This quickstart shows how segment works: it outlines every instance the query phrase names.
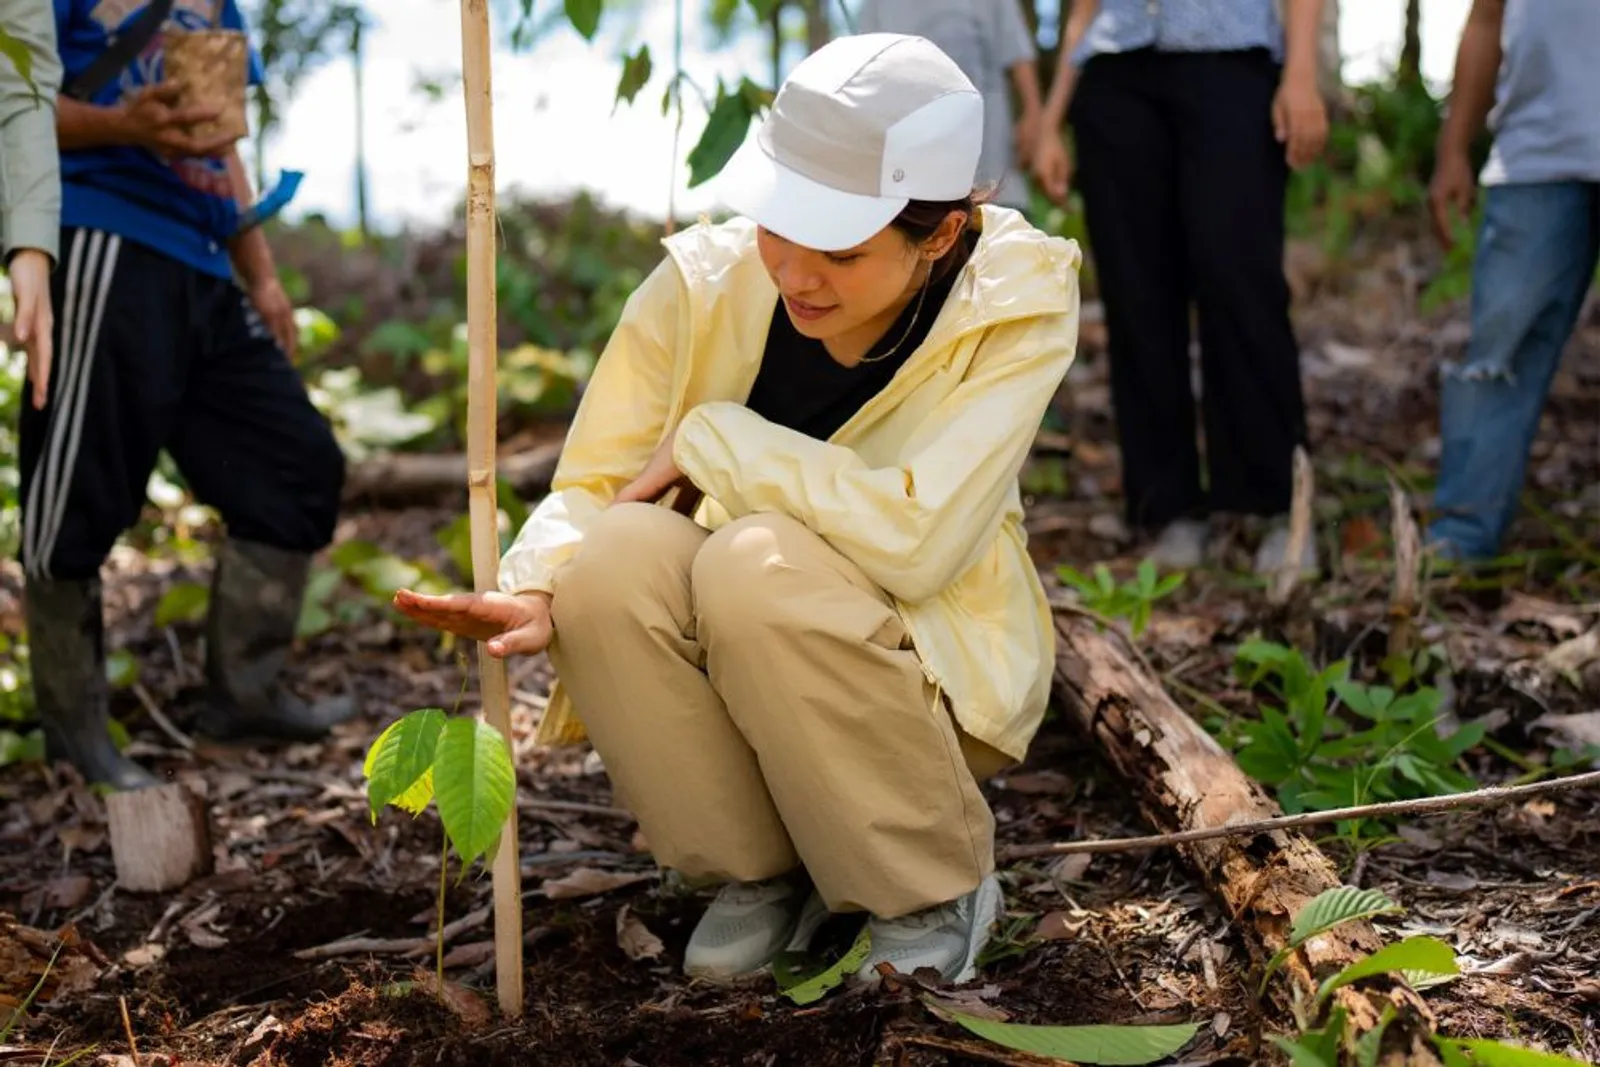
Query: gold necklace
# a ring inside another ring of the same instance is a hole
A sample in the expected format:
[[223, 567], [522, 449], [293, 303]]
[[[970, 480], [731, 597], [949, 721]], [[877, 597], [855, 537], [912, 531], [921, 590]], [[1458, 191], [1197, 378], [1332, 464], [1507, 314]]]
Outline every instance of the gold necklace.
[[930, 286], [933, 271], [931, 265], [928, 275], [920, 289], [917, 304], [910, 322], [898, 342], [887, 351], [877, 356], [863, 356], [856, 365], [879, 362], [895, 354], [914, 330], [928, 290]]

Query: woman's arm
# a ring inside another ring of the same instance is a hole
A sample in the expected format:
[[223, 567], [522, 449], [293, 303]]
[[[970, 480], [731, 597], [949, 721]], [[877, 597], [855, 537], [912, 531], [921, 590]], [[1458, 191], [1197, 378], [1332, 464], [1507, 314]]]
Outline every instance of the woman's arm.
[[0, 206], [3, 210], [4, 259], [8, 261], [15, 252], [28, 248], [45, 252], [53, 262], [58, 254], [60, 203], [60, 166], [55, 130], [55, 108], [62, 77], [52, 5], [39, 0], [0, 0], [0, 26], [26, 49], [31, 61], [31, 87], [10, 57], [0, 57]]
[[1075, 355], [1077, 291], [1074, 283], [1069, 313], [992, 326], [970, 373], [918, 428], [909, 459], [891, 467], [869, 467], [853, 449], [817, 440], [766, 421], [738, 403], [703, 404], [691, 411], [677, 430], [674, 459], [678, 468], [735, 518], [771, 511], [796, 518], [863, 569], [877, 584], [902, 601], [915, 602], [931, 598], [950, 585], [988, 550], [1040, 423]]
[[552, 592], [555, 573], [577, 553], [586, 528], [625, 486], [642, 471], [665, 435], [671, 396], [674, 354], [684, 341], [677, 335], [686, 318], [681, 312], [685, 288], [674, 262], [668, 257], [630, 297], [586, 387], [552, 481], [552, 490], [535, 508], [500, 563], [499, 588], [505, 593]]
[[1067, 23], [1063, 28], [1056, 70], [1041, 118], [1042, 136], [1054, 136], [1058, 134], [1069, 108], [1078, 72], [1071, 58], [1099, 11], [1099, 0], [1073, 0]]

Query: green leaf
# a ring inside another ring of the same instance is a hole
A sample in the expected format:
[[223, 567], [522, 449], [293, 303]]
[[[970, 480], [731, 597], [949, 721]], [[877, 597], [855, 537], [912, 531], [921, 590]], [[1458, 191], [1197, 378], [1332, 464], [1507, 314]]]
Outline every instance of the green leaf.
[[42, 101], [32, 75], [33, 62], [31, 53], [25, 45], [0, 27], [0, 53], [8, 58], [32, 93], [36, 105]]
[[442, 823], [464, 869], [495, 846], [515, 800], [515, 774], [507, 741], [494, 726], [476, 717], [449, 719], [440, 735], [434, 761], [436, 801]]
[[1378, 890], [1341, 886], [1325, 891], [1306, 904], [1294, 917], [1288, 941], [1267, 963], [1258, 991], [1264, 992], [1270, 978], [1294, 950], [1311, 938], [1345, 923], [1401, 911], [1400, 907]]
[[1298, 947], [1311, 938], [1345, 923], [1367, 919], [1380, 915], [1397, 913], [1403, 909], [1379, 890], [1340, 886], [1323, 892], [1307, 904], [1295, 917], [1292, 924], [1289, 943], [1291, 947]]
[[139, 677], [139, 662], [133, 654], [123, 648], [112, 653], [106, 658], [105, 670], [108, 683], [112, 689], [124, 689], [132, 685]]
[[419, 582], [422, 572], [418, 567], [395, 556], [387, 555], [353, 565], [348, 573], [360, 583], [368, 594], [377, 599], [387, 601], [401, 588], [412, 588]]
[[748, 0], [750, 6], [757, 17], [764, 22], [770, 19], [774, 11], [778, 7], [780, 0]]
[[719, 173], [743, 143], [754, 112], [742, 93], [737, 92], [730, 94], [719, 84], [718, 95], [700, 139], [687, 156], [687, 162], [690, 169], [689, 187], [693, 188], [707, 181]]
[[634, 54], [625, 57], [622, 73], [617, 87], [616, 96], [617, 101], [631, 104], [650, 78], [653, 70], [653, 62], [648, 44], [642, 44]]
[[[1495, 1041], [1479, 1039], [1455, 1039], [1434, 1038], [1443, 1053], [1448, 1048], [1459, 1056], [1465, 1057], [1465, 1062], [1484, 1067], [1585, 1067], [1582, 1061], [1556, 1054], [1539, 1051]], [[1450, 1062], [1447, 1052], [1446, 1060]]]
[[210, 592], [208, 586], [194, 582], [185, 582], [170, 587], [159, 601], [155, 611], [154, 621], [156, 626], [163, 628], [174, 623], [194, 623], [202, 620], [209, 605]]
[[1069, 1026], [1041, 1026], [1001, 1022], [973, 1017], [941, 1006], [936, 1010], [982, 1038], [1012, 1050], [1083, 1064], [1102, 1065], [1144, 1065], [1167, 1058], [1189, 1043], [1200, 1029], [1198, 1024], [1136, 1026], [1099, 1025]]
[[602, 10], [602, 0], [565, 0], [565, 11], [570, 22], [576, 31], [587, 40], [592, 41], [598, 27]]
[[1415, 936], [1387, 946], [1352, 964], [1323, 982], [1318, 991], [1317, 999], [1322, 1000], [1338, 989], [1364, 978], [1402, 970], [1441, 975], [1460, 974], [1454, 951], [1449, 945], [1436, 938], [1425, 936]]
[[1377, 1067], [1384, 1034], [1396, 1015], [1396, 1010], [1393, 1004], [1387, 1004], [1378, 1024], [1360, 1037], [1355, 1044], [1354, 1051], [1357, 1067]]
[[793, 969], [793, 963], [784, 957], [781, 966], [775, 961], [773, 973], [780, 990], [794, 1003], [802, 1006], [814, 1003], [840, 984], [864, 964], [870, 952], [871, 942], [869, 927], [864, 923], [850, 949], [838, 960], [815, 975], [804, 977]]
[[[368, 781], [367, 787], [372, 819], [375, 823], [381, 810], [387, 804], [394, 803], [413, 814], [420, 812], [432, 795], [431, 774], [441, 733], [446, 725], [446, 716], [439, 707], [414, 710], [388, 726], [371, 745], [364, 762], [363, 772]], [[428, 779], [427, 796], [422, 796], [419, 787]]]
[[1291, 1067], [1338, 1067], [1338, 1059], [1323, 1056], [1319, 1043], [1310, 1039], [1315, 1035], [1308, 1035], [1300, 1039], [1294, 1040], [1279, 1036], [1272, 1036], [1273, 1042], [1289, 1056]]

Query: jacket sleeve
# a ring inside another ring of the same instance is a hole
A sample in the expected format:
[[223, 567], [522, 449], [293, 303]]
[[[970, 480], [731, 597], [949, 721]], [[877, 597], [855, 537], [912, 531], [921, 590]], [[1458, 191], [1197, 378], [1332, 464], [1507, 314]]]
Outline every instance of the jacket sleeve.
[[39, 249], [55, 260], [58, 255], [61, 192], [55, 106], [62, 79], [62, 69], [57, 50], [54, 6], [41, 0], [0, 0], [0, 26], [26, 51], [31, 61], [31, 87], [10, 56], [0, 56], [0, 221], [4, 260], [23, 249]]
[[630, 296], [579, 403], [548, 494], [536, 506], [501, 561], [497, 584], [504, 593], [552, 592], [556, 572], [578, 552], [586, 527], [600, 514], [619, 491], [642, 471], [665, 435], [680, 328], [687, 323], [684, 287], [676, 265], [667, 257]]
[[680, 425], [673, 452], [679, 469], [735, 518], [762, 512], [786, 514], [808, 526], [898, 600], [915, 603], [936, 596], [983, 556], [1003, 520], [1006, 503], [1044, 415], [1075, 355], [1075, 312], [990, 327], [968, 376], [920, 425], [908, 443], [908, 459], [896, 466], [870, 467], [850, 448], [821, 441], [776, 425], [734, 403], [698, 405]]

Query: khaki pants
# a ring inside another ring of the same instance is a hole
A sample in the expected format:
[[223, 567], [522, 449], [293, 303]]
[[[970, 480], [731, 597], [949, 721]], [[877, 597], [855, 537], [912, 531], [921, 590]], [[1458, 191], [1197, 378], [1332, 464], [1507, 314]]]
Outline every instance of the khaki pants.
[[582, 551], [559, 575], [553, 605], [556, 636], [549, 654], [619, 795], [636, 817], [659, 863], [697, 882], [766, 879], [804, 867], [832, 912], [866, 911], [887, 919], [956, 899], [993, 870], [993, 818], [976, 784], [1011, 761], [998, 751], [961, 734], [925, 675], [890, 598], [855, 566], [797, 521], [774, 515], [751, 516], [711, 533], [670, 509], [626, 503], [610, 508], [587, 530]]

